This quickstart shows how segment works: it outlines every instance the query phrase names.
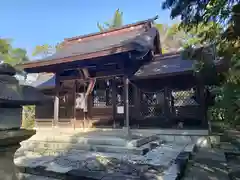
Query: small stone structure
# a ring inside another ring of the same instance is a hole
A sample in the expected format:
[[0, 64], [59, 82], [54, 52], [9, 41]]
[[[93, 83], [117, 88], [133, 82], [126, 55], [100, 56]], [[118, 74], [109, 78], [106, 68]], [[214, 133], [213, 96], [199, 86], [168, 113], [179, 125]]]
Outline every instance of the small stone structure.
[[28, 86], [20, 85], [15, 77], [16, 71], [13, 67], [7, 64], [3, 63], [0, 66], [0, 160], [0, 180], [15, 180], [19, 179], [13, 160], [14, 154], [20, 146], [20, 142], [28, 139], [35, 134], [35, 130], [29, 130], [21, 129], [22, 113], [22, 105], [32, 105], [40, 103], [49, 100], [44, 95], [33, 88]]

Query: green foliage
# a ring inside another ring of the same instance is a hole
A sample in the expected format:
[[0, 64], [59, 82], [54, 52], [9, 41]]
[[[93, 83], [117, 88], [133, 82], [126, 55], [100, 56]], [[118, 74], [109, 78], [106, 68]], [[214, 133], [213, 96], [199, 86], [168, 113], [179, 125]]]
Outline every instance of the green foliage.
[[61, 48], [61, 44], [59, 42], [57, 45], [53, 46], [47, 44], [39, 45], [36, 46], [32, 54], [32, 56], [38, 57], [41, 58], [46, 58], [48, 56], [52, 55]]
[[24, 106], [23, 109], [22, 123], [22, 127], [26, 129], [30, 129], [34, 128], [35, 124], [35, 106]]
[[113, 18], [109, 21], [102, 24], [98, 23], [97, 24], [98, 29], [102, 32], [110, 29], [119, 28], [123, 25], [123, 12], [122, 12], [118, 9], [117, 9], [114, 14]]
[[0, 56], [1, 60], [14, 66], [15, 65], [24, 62], [28, 61], [30, 59], [28, 59], [26, 50], [19, 48], [13, 48], [11, 45], [11, 40], [5, 39], [0, 39]]
[[172, 51], [176, 51], [180, 49], [183, 45], [184, 43], [184, 39], [185, 35], [184, 31], [182, 31], [178, 30], [178, 24], [174, 24], [171, 26], [170, 26], [166, 24], [155, 24], [155, 27], [159, 30], [161, 43], [162, 47], [163, 53], [171, 52]]
[[[196, 70], [203, 74], [211, 74], [212, 68], [212, 61], [216, 56], [223, 59], [230, 67], [228, 71], [223, 74], [218, 75], [224, 75], [224, 78], [219, 87], [215, 88], [217, 94], [215, 107], [210, 109], [212, 118], [215, 119], [222, 120], [232, 125], [240, 124], [240, 70], [240, 4], [239, 0], [191, 0], [191, 2], [188, 0], [165, 0], [162, 7], [171, 9], [171, 18], [180, 17], [181, 19], [180, 28], [185, 31], [187, 35], [192, 34], [195, 36], [186, 43], [186, 50], [185, 55], [192, 59], [198, 60], [198, 62]], [[203, 46], [209, 48], [200, 48], [196, 49], [192, 47], [200, 47]]]
[[37, 45], [34, 50], [32, 54], [32, 56], [42, 56], [40, 57], [44, 58], [54, 53], [55, 49], [55, 48], [47, 44], [43, 44], [45, 45]]
[[[219, 31], [219, 27], [214, 23], [209, 23], [204, 25], [200, 24], [196, 27], [187, 32], [179, 25], [181, 24], [174, 24], [170, 26], [166, 24], [155, 24], [155, 27], [159, 30], [162, 48], [163, 47], [163, 52], [176, 51], [185, 47], [186, 49], [190, 47], [196, 47], [201, 46], [208, 43], [208, 37], [215, 37], [217, 36]], [[209, 35], [204, 34], [205, 31], [207, 31]]]

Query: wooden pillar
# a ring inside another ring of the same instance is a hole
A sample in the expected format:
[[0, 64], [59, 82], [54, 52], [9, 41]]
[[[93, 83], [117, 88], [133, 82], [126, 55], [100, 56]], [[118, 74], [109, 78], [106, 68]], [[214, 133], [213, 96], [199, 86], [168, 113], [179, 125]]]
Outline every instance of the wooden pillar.
[[56, 79], [55, 82], [56, 80], [55, 90], [56, 94], [54, 100], [54, 119], [52, 125], [55, 126], [56, 126], [59, 120], [59, 100], [60, 84], [59, 75], [58, 73], [54, 74], [56, 75]]
[[130, 135], [130, 131], [129, 116], [129, 79], [125, 76], [124, 78], [123, 76], [124, 86], [124, 111], [125, 123], [124, 122], [125, 126], [124, 124], [125, 128], [127, 137], [131, 136]]
[[170, 96], [169, 89], [170, 88], [166, 87], [164, 89], [164, 111], [165, 115], [168, 120], [170, 119], [170, 106], [169, 105], [170, 101], [169, 94]]
[[73, 118], [71, 122], [72, 127], [75, 129], [76, 125], [76, 94], [77, 86], [77, 82], [75, 79], [74, 83], [73, 92], [72, 90], [73, 96], [73, 102], [74, 100], [73, 105]]
[[199, 96], [200, 104], [200, 109], [202, 116], [202, 125], [204, 128], [208, 126], [207, 115], [207, 111], [205, 101], [205, 94], [204, 92], [205, 90], [203, 82], [200, 81], [198, 85]]
[[116, 128], [116, 124], [117, 112], [117, 87], [116, 80], [114, 77], [112, 80], [112, 102], [113, 116], [113, 127]]
[[140, 90], [135, 86], [133, 86], [133, 92], [134, 96], [133, 94], [134, 98], [134, 117], [137, 121], [139, 119], [140, 115], [140, 101], [141, 103]]

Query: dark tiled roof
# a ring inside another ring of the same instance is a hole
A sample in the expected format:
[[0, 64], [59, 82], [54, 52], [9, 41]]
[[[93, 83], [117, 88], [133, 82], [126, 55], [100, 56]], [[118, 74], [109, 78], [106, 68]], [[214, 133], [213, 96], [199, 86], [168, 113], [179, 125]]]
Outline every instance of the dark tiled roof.
[[[95, 38], [90, 38], [86, 40], [76, 41], [67, 45], [63, 47], [53, 55], [44, 59], [23, 64], [19, 66], [27, 72], [47, 72], [42, 69], [37, 71], [36, 68], [41, 67], [48, 67], [52, 65], [60, 64], [64, 63], [65, 64], [69, 62], [92, 59], [95, 59], [99, 57], [107, 56], [120, 53], [128, 52], [132, 51], [139, 52], [139, 54], [145, 53], [150, 50], [154, 50], [155, 52], [159, 53], [159, 46], [155, 40], [159, 34], [157, 29], [153, 27], [147, 30], [142, 26], [135, 28], [113, 35], [107, 35]], [[55, 72], [54, 70], [49, 72]], [[35, 71], [33, 70], [35, 67]], [[84, 64], [81, 65], [84, 66]]]
[[30, 86], [21, 85], [15, 84], [8, 84], [0, 82], [0, 87], [1, 85], [0, 92], [0, 104], [19, 105], [30, 105], [39, 104], [47, 101], [51, 99], [48, 98], [43, 94], [41, 92]]
[[130, 31], [116, 35], [111, 36], [111, 35], [102, 36], [101, 38], [97, 38], [91, 39], [84, 41], [76, 42], [72, 44], [67, 45], [58, 51], [58, 52], [51, 56], [44, 59], [44, 60], [48, 60], [64, 58], [68, 57], [73, 56], [91, 53], [100, 51], [112, 48], [113, 47], [123, 46], [127, 44], [132, 39], [144, 32], [144, 29], [138, 29], [136, 30]]
[[114, 54], [127, 52], [132, 51], [137, 51], [141, 53], [144, 51], [153, 50], [157, 53], [160, 53], [160, 46], [159, 33], [157, 29], [152, 27], [152, 22], [158, 18], [156, 17], [150, 19], [138, 22], [124, 26], [120, 28], [113, 29], [103, 32], [94, 33], [82, 36], [79, 36], [65, 39], [61, 44], [61, 47], [56, 53], [49, 57], [35, 61], [29, 62], [22, 64], [17, 65], [22, 68], [27, 72], [37, 73], [44, 72], [55, 72], [57, 69], [48, 69], [44, 68], [52, 65], [59, 64], [82, 60], [93, 59], [100, 57], [107, 56]]
[[83, 38], [94, 36], [100, 35], [105, 33], [114, 32], [112, 31], [117, 31], [128, 28], [135, 26], [136, 26], [150, 22], [152, 22], [157, 19], [158, 19], [158, 16], [155, 16], [155, 17], [145, 20], [136, 22], [134, 23], [125, 25], [117, 28], [113, 28], [109, 30], [106, 30], [102, 32], [90, 33], [91, 34], [82, 35], [74, 37], [69, 38], [65, 38], [65, 42], [68, 41], [72, 41], [77, 40]]
[[[149, 76], [149, 77], [157, 75], [162, 75], [180, 72], [191, 71], [193, 65], [193, 61], [189, 60], [183, 60], [180, 55], [176, 54], [178, 55], [169, 56], [157, 57], [157, 60], [151, 62], [141, 67], [135, 74], [135, 78], [140, 78]], [[47, 73], [41, 73], [35, 82], [31, 85], [40, 89], [54, 87], [55, 85], [55, 77], [53, 74]]]
[[[172, 76], [172, 75], [181, 73], [190, 72], [190, 74], [193, 70], [193, 66], [194, 62], [193, 60], [187, 60], [183, 59], [179, 52], [176, 54], [169, 54], [159, 56], [155, 56], [155, 60], [152, 61], [143, 66], [135, 73], [134, 78], [135, 79], [150, 78], [156, 76], [164, 76], [168, 75]], [[41, 73], [36, 81], [37, 82], [32, 83], [31, 86], [36, 87], [40, 89], [46, 88], [50, 88], [55, 86], [55, 78], [54, 74], [46, 73]], [[221, 65], [222, 60], [219, 60], [214, 63], [217, 65]]]
[[[178, 53], [171, 53], [163, 55], [158, 56], [160, 55], [155, 56], [154, 60], [150, 62], [149, 62], [141, 67], [139, 69], [135, 74], [135, 78], [139, 79], [147, 77], [151, 77], [160, 75], [172, 75], [182, 73], [189, 73], [193, 72], [193, 68], [194, 64], [197, 61], [184, 59], [181, 54], [181, 52], [176, 52]], [[228, 67], [226, 63], [227, 62], [222, 59], [215, 59], [217, 60], [213, 60], [213, 64], [217, 67], [217, 71], [220, 72], [227, 71]]]
[[36, 80], [36, 82], [35, 80], [32, 84], [31, 82], [31, 86], [35, 87], [36, 88], [41, 89], [54, 88], [55, 86], [55, 75], [51, 73], [42, 73], [40, 74], [39, 74]]
[[177, 73], [191, 71], [193, 70], [193, 65], [194, 61], [190, 60], [183, 60], [180, 54], [173, 54], [173, 55], [157, 56], [154, 61], [152, 61], [143, 66], [135, 73], [135, 77], [137, 78], [141, 78], [145, 77], [152, 76], [160, 75]]

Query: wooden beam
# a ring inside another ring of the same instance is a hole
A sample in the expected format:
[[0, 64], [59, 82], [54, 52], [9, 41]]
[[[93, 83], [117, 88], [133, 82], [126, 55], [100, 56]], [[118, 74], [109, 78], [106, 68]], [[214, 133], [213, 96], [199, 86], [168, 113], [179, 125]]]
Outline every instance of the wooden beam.
[[115, 75], [113, 76], [120, 75], [124, 74], [124, 69], [112, 69], [114, 70], [104, 71], [97, 71], [96, 73], [96, 77], [102, 77], [103, 75], [103, 77], [107, 76], [111, 76]]
[[97, 58], [105, 56], [107, 56], [115, 54], [127, 52], [133, 50], [133, 48], [131, 47], [125, 47], [121, 45], [117, 46], [119, 47], [114, 47], [110, 48], [100, 51], [94, 52], [78, 55], [66, 57], [61, 58], [57, 59], [45, 60], [41, 60], [18, 65], [18, 67], [22, 68], [23, 69], [27, 72], [32, 69], [35, 68], [40, 67], [44, 67], [59, 64], [67, 63], [77, 61], [86, 61], [86, 60], [90, 61]]

